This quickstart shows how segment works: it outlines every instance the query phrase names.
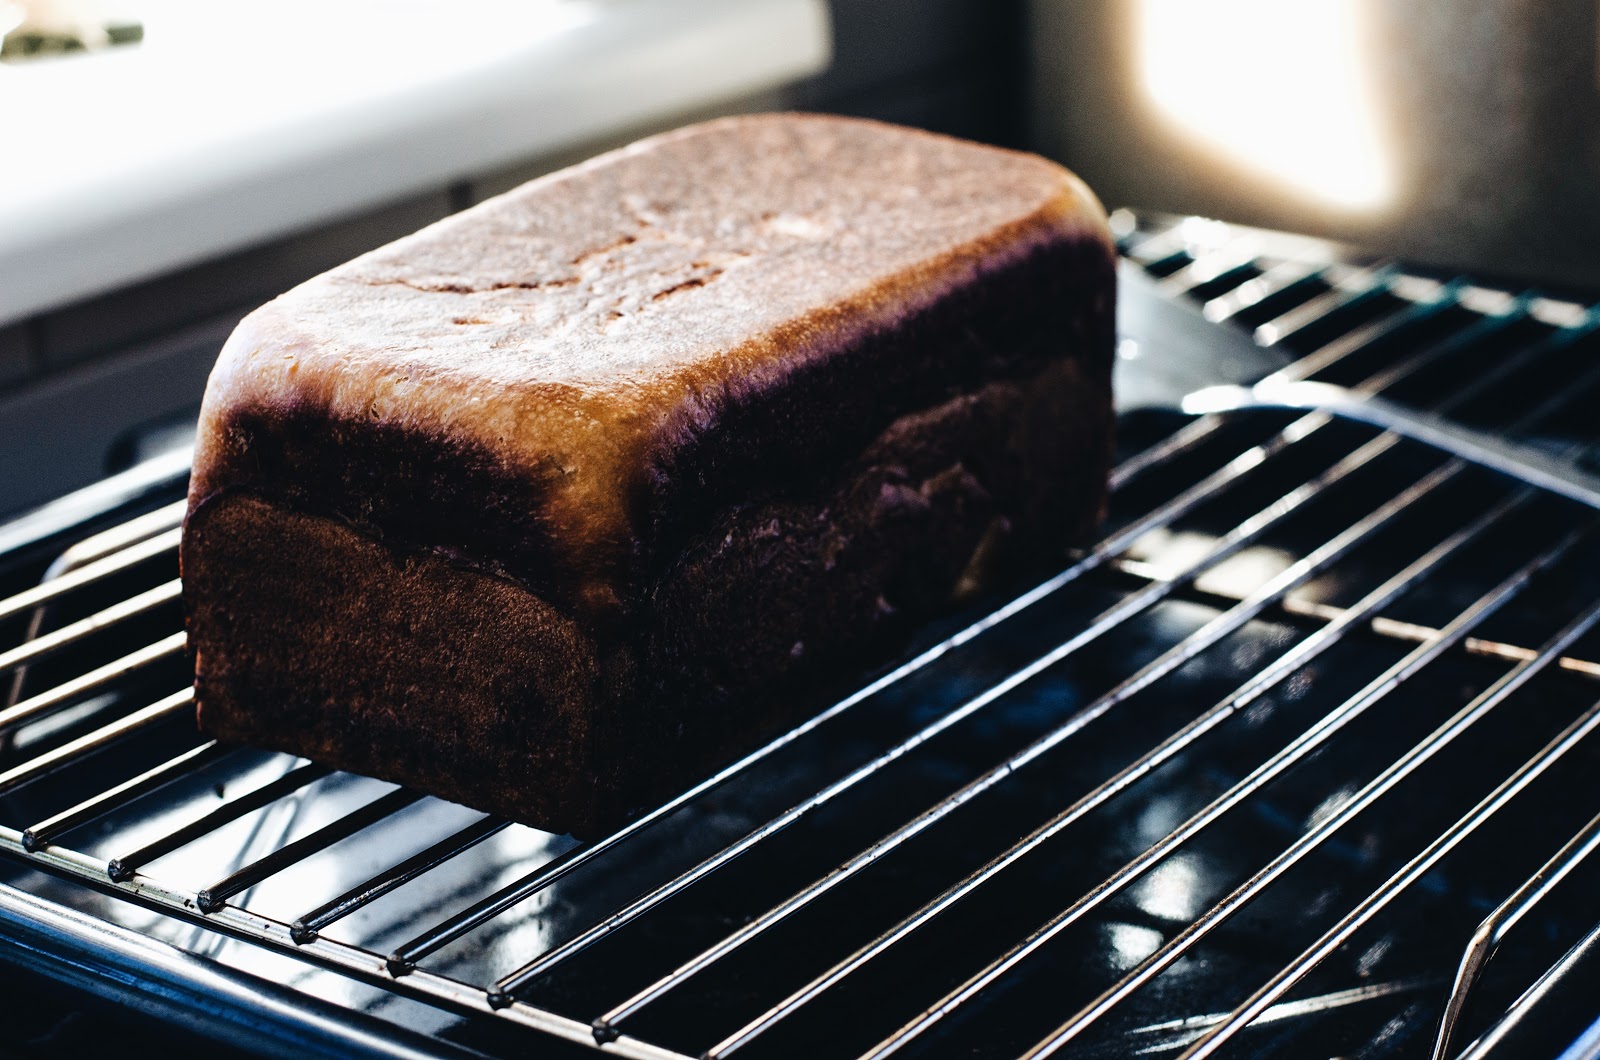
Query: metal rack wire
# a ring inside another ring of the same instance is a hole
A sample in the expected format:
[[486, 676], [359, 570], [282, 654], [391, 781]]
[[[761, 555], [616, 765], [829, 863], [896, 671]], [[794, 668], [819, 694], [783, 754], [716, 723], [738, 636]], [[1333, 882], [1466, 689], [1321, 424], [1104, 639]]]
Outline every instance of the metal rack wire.
[[[140, 907], [440, 1008], [475, 1026], [491, 1020], [629, 1057], [768, 1055], [929, 1055], [978, 1041], [994, 1056], [1148, 1047], [1196, 1058], [1292, 1023], [1427, 997], [1439, 1055], [1451, 1055], [1487, 953], [1585, 868], [1600, 806], [1563, 796], [1553, 814], [1547, 788], [1594, 752], [1596, 579], [1595, 511], [1403, 439], [1324, 414], [1251, 412], [1128, 424], [1109, 537], [1039, 585], [948, 631], [890, 672], [607, 838], [579, 844], [287, 758], [219, 746], [194, 736], [173, 600], [179, 502], [79, 542], [42, 582], [1, 601], [0, 675], [15, 674], [0, 730], [15, 737], [0, 777], [0, 856], [58, 879], [52, 902], [89, 901], [100, 916]], [[1600, 387], [1600, 313], [1577, 303], [1423, 277], [1387, 262], [1352, 265], [1238, 230], [1175, 223], [1127, 231], [1125, 253], [1220, 327], [1244, 327], [1260, 343], [1296, 350], [1286, 378], [1327, 379], [1494, 427], [1581, 449], [1569, 426], [1574, 403]], [[1503, 858], [1518, 879], [1474, 936], [1478, 913], [1440, 944], [1465, 958], [1452, 1001], [1437, 968], [1366, 982], [1317, 975], [1430, 886], [1483, 835], [1525, 817], [1530, 800], [1569, 840]], [[1257, 984], [1214, 974], [1177, 1000], [1161, 984], [1209, 950], [1232, 952], [1231, 925], [1300, 894], [1296, 878], [1360, 836], [1390, 836], [1425, 802], [1438, 825], [1345, 871], [1330, 909], [1301, 910], [1309, 940], [1270, 960]], [[1166, 923], [1135, 925], [1129, 896], [1207, 855], [1194, 852], [1286, 787], [1315, 805], [1252, 862], [1237, 842]], [[1061, 940], [1078, 938], [1102, 954], [1069, 991], [1060, 984]], [[1515, 1022], [1589, 942], [1577, 943], [1505, 1011]], [[1318, 787], [1328, 762], [1354, 762], [1341, 785]], [[1133, 924], [1144, 944], [1117, 951], [1115, 929]], [[1371, 731], [1405, 706], [1391, 746]], [[1420, 777], [1444, 793], [1437, 806], [1414, 795]], [[1531, 718], [1517, 737], [1501, 732], [1510, 714]], [[1489, 1026], [1467, 1050], [1489, 1049], [1500, 1031]]]

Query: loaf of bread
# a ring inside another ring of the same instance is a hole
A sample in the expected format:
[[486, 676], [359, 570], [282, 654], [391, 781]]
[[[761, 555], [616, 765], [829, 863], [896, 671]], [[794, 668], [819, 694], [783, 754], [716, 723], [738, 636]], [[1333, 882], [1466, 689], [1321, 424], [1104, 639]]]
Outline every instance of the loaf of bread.
[[1074, 176], [1044, 159], [867, 121], [772, 114], [717, 121], [656, 137], [527, 184], [315, 278], [249, 315], [226, 344], [205, 393], [180, 561], [201, 728], [218, 739], [287, 751], [559, 832], [594, 835], [754, 744], [899, 643], [916, 624], [1020, 568], [1057, 561], [1092, 532], [1103, 509], [1110, 442], [1115, 257], [1100, 205]]

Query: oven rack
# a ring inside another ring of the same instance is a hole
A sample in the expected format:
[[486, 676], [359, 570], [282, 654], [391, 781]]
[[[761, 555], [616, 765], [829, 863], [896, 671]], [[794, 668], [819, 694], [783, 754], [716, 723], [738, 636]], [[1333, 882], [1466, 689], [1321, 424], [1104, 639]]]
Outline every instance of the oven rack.
[[[947, 918], [981, 903], [1026, 864], [1059, 856], [1056, 841], [1211, 743], [1355, 641], [1395, 645], [1386, 665], [1209, 800], [1021, 935], [994, 939], [990, 958], [959, 968], [949, 989], [899, 1001], [894, 1020], [847, 1055], [882, 1056], [939, 1048], [943, 1031], [982, 1009], [993, 991], [1174, 860], [1202, 833], [1341, 742], [1365, 715], [1461, 660], [1498, 668], [1363, 782], [1334, 794], [1298, 835], [1091, 994], [1036, 1013], [1045, 1027], [1017, 1052], [1032, 1057], [1092, 1046], [1095, 1029], [1376, 808], [1381, 814], [1456, 743], [1547, 687], [1575, 685], [1580, 702], [1509, 768], [1487, 776], [1454, 817], [1327, 920], [1327, 928], [1224, 1010], [1120, 1029], [1185, 1057], [1210, 1056], [1246, 1031], [1317, 1012], [1430, 993], [1442, 1010], [1451, 984], [1423, 975], [1293, 996], [1338, 951], [1581, 754], [1600, 717], [1593, 690], [1600, 605], [1571, 593], [1597, 562], [1595, 512], [1404, 439], [1315, 412], [1215, 414], [1128, 433], [1143, 443], [1118, 464], [1111, 535], [1058, 574], [931, 644], [898, 667], [613, 835], [588, 844], [547, 837], [533, 862], [427, 918], [408, 911], [381, 949], [340, 938], [339, 929], [521, 827], [482, 816], [412, 842], [403, 854], [277, 916], [256, 908], [262, 886], [371, 833], [400, 827], [427, 799], [402, 790], [369, 791], [356, 804], [205, 876], [176, 870], [175, 854], [340, 780], [314, 764], [282, 761], [273, 776], [186, 814], [161, 801], [171, 790], [250, 753], [174, 736], [149, 760], [116, 756], [127, 746], [187, 730], [193, 695], [183, 684], [134, 703], [152, 671], [182, 672], [182, 630], [145, 634], [173, 614], [180, 500], [73, 542], [35, 585], [0, 601], [0, 620], [21, 628], [14, 642], [0, 642], [0, 675], [14, 675], [0, 725], [10, 757], [0, 775], [0, 855], [64, 882], [37, 896], [0, 888], [0, 908], [20, 920], [70, 914], [76, 891], [163, 914], [478, 1022], [492, 1020], [628, 1057], [767, 1055], [798, 1023]], [[1360, 393], [1415, 398], [1420, 378], [1451, 380], [1429, 392], [1429, 409], [1580, 449], [1589, 440], [1564, 433], [1577, 402], [1600, 386], [1594, 347], [1600, 316], [1586, 304], [1426, 277], [1386, 262], [1357, 263], [1209, 222], [1181, 221], [1125, 232], [1125, 254], [1220, 327], [1246, 326], [1258, 343], [1295, 351], [1286, 378], [1332, 379]], [[1112, 716], [1129, 713], [1169, 682], [1269, 621], [1297, 631], [1295, 640], [1223, 674], [1230, 689], [1025, 828], [882, 924], [719, 1025], [649, 1033], [649, 1018], [829, 903], [831, 897], [1028, 778]], [[1180, 634], [1165, 629], [1142, 663], [1039, 725], [1027, 740], [857, 846], [825, 871], [782, 882], [785, 895], [709, 937], [673, 936], [672, 903], [815, 821], [1071, 664], [1179, 605], [1201, 612]], [[648, 846], [651, 834], [910, 687], [924, 674], [965, 673], [969, 660], [1024, 627], [1048, 649], [986, 678], [846, 768], [681, 865]], [[493, 975], [469, 979], [434, 959], [637, 847], [647, 847], [634, 894], [515, 961], [497, 949]], [[1450, 1013], [1464, 1014], [1480, 959], [1586, 863], [1597, 827], [1588, 823], [1532, 861], [1501, 907], [1451, 945], [1465, 960]], [[661, 923], [674, 957], [602, 1005], [579, 1013], [533, 1000], [542, 984], [648, 924]], [[1509, 527], [1545, 536], [1431, 621], [1400, 605], [1442, 583], [1459, 596], [1455, 567]], [[1584, 934], [1474, 1039], [1438, 1037], [1475, 1055], [1499, 1043], [1594, 941]], [[1377, 572], [1364, 556], [1421, 515], [1423, 543]], [[1495, 621], [1522, 608], [1549, 620], [1532, 639], [1496, 632]], [[84, 648], [136, 627], [143, 642], [105, 658]], [[1069, 623], [1054, 609], [1080, 591], [1106, 605]], [[1429, 506], [1464, 490], [1483, 499], [1442, 519]], [[132, 819], [141, 838], [120, 846], [101, 824]], [[125, 928], [107, 924], [105, 952], [129, 949]], [[70, 605], [109, 586], [121, 595], [85, 610]], [[1511, 396], [1526, 377], [1548, 380], [1542, 393]], [[386, 1044], [397, 1052], [420, 1047], [397, 1030]], [[73, 794], [19, 801], [38, 787]], [[121, 772], [99, 776], [110, 751]]]

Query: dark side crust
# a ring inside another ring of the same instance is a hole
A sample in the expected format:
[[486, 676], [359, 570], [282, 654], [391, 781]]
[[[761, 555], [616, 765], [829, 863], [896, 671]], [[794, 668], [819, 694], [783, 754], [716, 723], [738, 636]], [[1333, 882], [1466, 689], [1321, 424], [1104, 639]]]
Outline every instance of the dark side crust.
[[201, 731], [220, 740], [292, 753], [355, 772], [408, 784], [442, 797], [566, 831], [594, 817], [592, 789], [602, 783], [590, 760], [598, 673], [593, 643], [566, 619], [515, 583], [453, 565], [437, 554], [396, 552], [341, 522], [286, 510], [248, 494], [228, 493], [213, 498], [190, 515], [187, 531], [199, 545], [184, 548], [184, 580]]
[[992, 585], [1047, 566], [1091, 533], [1101, 514], [1112, 435], [1106, 351], [1081, 348], [1016, 380], [995, 381], [899, 417], [826, 474], [787, 491], [771, 488], [712, 513], [643, 590], [635, 621], [599, 632], [512, 575], [475, 564], [452, 549], [415, 549], [338, 518], [301, 512], [245, 491], [224, 491], [197, 506], [187, 522], [182, 552], [202, 730], [222, 740], [282, 750], [408, 786], [556, 832], [599, 835], [817, 706], [816, 695], [849, 672], [882, 659], [917, 623]]
[[684, 405], [657, 433], [643, 466], [634, 507], [649, 543], [646, 576], [654, 579], [677, 555], [687, 537], [699, 532], [725, 506], [757, 500], [763, 492], [790, 493], [826, 480], [902, 416], [939, 405], [996, 381], [1028, 379], [1069, 352], [1084, 366], [1086, 382], [1110, 368], [1114, 263], [1096, 240], [1068, 239], [1041, 244], [968, 282], [931, 304], [824, 356], [785, 362], [781, 375], [745, 379]]

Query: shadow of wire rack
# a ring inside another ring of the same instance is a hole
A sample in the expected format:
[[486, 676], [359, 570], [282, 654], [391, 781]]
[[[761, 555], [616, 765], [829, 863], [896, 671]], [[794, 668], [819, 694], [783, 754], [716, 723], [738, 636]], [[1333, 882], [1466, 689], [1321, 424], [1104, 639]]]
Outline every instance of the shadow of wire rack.
[[[614, 836], [583, 844], [278, 754], [213, 746], [195, 733], [175, 592], [182, 461], [106, 485], [92, 519], [59, 510], [0, 529], [0, 672], [8, 697], [0, 718], [0, 956], [119, 999], [137, 998], [274, 1051], [458, 1056], [594, 1048], [624, 1056], [1429, 1056], [1454, 987], [1449, 1055], [1557, 1056], [1597, 1022], [1594, 821], [1600, 810], [1600, 512], [1373, 428], [1313, 413], [1257, 411], [1193, 418], [1149, 408], [1123, 416], [1108, 538], [1038, 586], [929, 631], [902, 665]], [[1207, 322], [1284, 353], [1290, 375], [1341, 384], [1560, 449], [1594, 442], [1600, 315], [1587, 303], [1360, 260], [1318, 243], [1197, 221], [1118, 215], [1127, 262]], [[1457, 976], [1475, 931], [1487, 971]]]

